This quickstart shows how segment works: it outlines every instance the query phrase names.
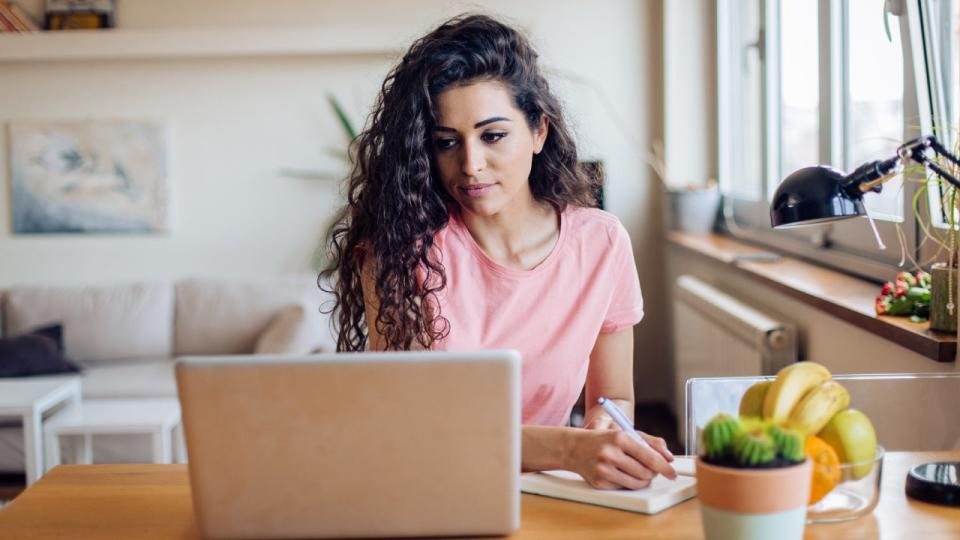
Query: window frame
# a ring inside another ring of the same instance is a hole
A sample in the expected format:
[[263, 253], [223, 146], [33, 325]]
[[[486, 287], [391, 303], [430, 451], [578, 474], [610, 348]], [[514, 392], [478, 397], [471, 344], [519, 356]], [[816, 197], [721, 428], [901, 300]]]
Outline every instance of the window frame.
[[[752, 200], [728, 193], [734, 165], [732, 155], [737, 135], [736, 121], [738, 113], [734, 79], [742, 79], [742, 72], [734, 64], [740, 51], [732, 24], [737, 0], [717, 0], [718, 173], [723, 197], [722, 225], [735, 236], [859, 276], [879, 281], [887, 280], [897, 271], [912, 267], [912, 260], [921, 260], [932, 247], [919, 245], [920, 229], [917, 225], [911, 203], [920, 183], [904, 181], [903, 220], [899, 223], [881, 220], [874, 221], [887, 248], [882, 251], [878, 248], [868, 221], [860, 218], [787, 230], [774, 230], [770, 225], [768, 200], [779, 183], [780, 81], [778, 20], [780, 0], [759, 0], [762, 96], [761, 103], [761, 136], [763, 147], [761, 190], [766, 200]], [[848, 88], [846, 63], [848, 54], [844, 25], [847, 16], [846, 2], [841, 0], [818, 0], [818, 44], [820, 103], [819, 160], [823, 163], [843, 164], [850, 117], [844, 105], [844, 93]], [[932, 0], [902, 0], [902, 16], [887, 15], [891, 23], [900, 23], [904, 77], [902, 141], [931, 132], [934, 100], [929, 91], [930, 74], [939, 71], [927, 65], [935, 60], [928, 57], [927, 51], [934, 50], [929, 31], [924, 39], [924, 16], [929, 17]], [[927, 203], [937, 198], [931, 192]]]

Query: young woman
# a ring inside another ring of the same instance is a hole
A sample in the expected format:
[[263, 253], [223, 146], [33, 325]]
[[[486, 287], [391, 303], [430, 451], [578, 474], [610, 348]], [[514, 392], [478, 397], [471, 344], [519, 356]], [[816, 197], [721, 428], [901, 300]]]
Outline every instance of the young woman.
[[[323, 275], [334, 283], [340, 351], [425, 348], [439, 350], [518, 349], [522, 354], [522, 466], [525, 471], [563, 469], [579, 472], [593, 487], [641, 489], [657, 474], [675, 477], [664, 440], [641, 433], [651, 448], [624, 434], [595, 401], [604, 395], [633, 417], [633, 326], [642, 318], [642, 299], [628, 233], [614, 216], [594, 208], [594, 183], [578, 167], [577, 152], [561, 110], [537, 64], [537, 54], [520, 33], [488, 16], [455, 17], [416, 41], [385, 80], [367, 126], [356, 142], [356, 164], [349, 180], [348, 202], [332, 233], [333, 262]], [[584, 384], [586, 393], [585, 429], [564, 427]]]

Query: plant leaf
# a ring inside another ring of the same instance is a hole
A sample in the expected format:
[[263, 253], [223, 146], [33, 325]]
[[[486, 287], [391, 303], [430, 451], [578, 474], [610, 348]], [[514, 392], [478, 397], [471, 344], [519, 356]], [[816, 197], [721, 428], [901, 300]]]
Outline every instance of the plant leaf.
[[327, 94], [327, 100], [333, 109], [350, 141], [356, 140], [357, 134], [345, 112], [333, 94]]

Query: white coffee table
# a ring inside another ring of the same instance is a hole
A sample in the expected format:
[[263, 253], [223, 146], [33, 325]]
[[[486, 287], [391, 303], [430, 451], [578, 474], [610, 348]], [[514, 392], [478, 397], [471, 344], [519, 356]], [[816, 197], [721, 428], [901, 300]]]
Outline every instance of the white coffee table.
[[142, 399], [114, 399], [86, 400], [60, 412], [46, 422], [44, 427], [47, 470], [61, 463], [60, 437], [68, 438], [73, 463], [92, 464], [92, 437], [96, 435], [115, 434], [145, 435], [151, 437], [153, 463], [173, 463], [175, 448], [179, 455], [182, 434], [179, 428], [181, 418], [179, 402], [174, 398], [146, 398]]
[[80, 376], [44, 376], [37, 377], [0, 379], [0, 418], [18, 418], [22, 423], [23, 428], [26, 482], [28, 486], [40, 478], [45, 470], [43, 456], [43, 441], [42, 437], [43, 415], [55, 407], [65, 402], [74, 405], [80, 403], [81, 391]]

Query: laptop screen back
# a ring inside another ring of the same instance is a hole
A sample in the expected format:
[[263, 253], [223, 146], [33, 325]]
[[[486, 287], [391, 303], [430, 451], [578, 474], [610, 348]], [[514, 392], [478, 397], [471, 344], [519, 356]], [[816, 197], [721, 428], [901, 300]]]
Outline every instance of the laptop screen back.
[[181, 359], [176, 368], [195, 510], [202, 533], [211, 538], [477, 535], [509, 533], [519, 527], [520, 417], [520, 356], [515, 351], [489, 351], [474, 353], [411, 352], [330, 354], [306, 357], [234, 357]]

